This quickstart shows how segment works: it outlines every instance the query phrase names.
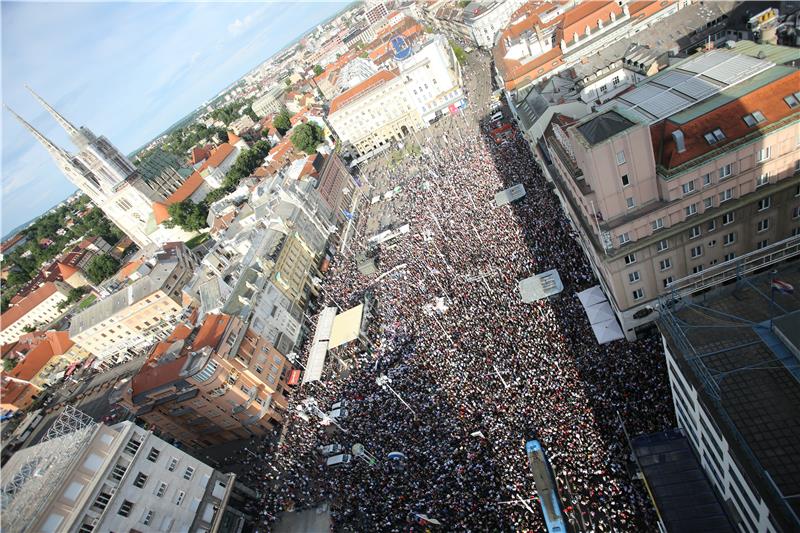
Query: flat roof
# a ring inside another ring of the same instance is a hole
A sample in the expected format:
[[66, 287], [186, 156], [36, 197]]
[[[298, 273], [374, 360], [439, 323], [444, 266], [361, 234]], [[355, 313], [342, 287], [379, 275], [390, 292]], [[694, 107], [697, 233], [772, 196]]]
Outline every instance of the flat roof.
[[634, 126], [635, 123], [627, 119], [617, 112], [612, 110], [598, 115], [578, 126], [578, 130], [590, 144], [595, 145], [601, 143], [614, 136]]
[[674, 429], [668, 431], [634, 437], [631, 441], [631, 445], [655, 505], [667, 531], [671, 533], [727, 533], [736, 531], [692, 449], [690, 443], [680, 430]]
[[[752, 483], [787, 530], [795, 529], [797, 524], [761, 472], [766, 471], [783, 495], [800, 494], [800, 425], [798, 419], [800, 400], [800, 366], [797, 359], [773, 331], [770, 320], [800, 310], [800, 294], [775, 294], [772, 303], [770, 286], [773, 276], [798, 287], [800, 274], [795, 264], [780, 264], [777, 274], [765, 273], [706, 294], [702, 302], [679, 301], [674, 306], [672, 312], [659, 322], [659, 326], [682, 373], [696, 389], [704, 406], [716, 422]], [[800, 516], [800, 499], [785, 500]], [[760, 465], [754, 463], [741, 443], [745, 444]]]

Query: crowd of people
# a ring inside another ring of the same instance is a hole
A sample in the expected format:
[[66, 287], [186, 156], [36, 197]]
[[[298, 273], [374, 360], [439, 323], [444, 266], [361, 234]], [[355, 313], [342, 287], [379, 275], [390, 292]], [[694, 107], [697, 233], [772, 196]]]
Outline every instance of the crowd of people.
[[[598, 345], [575, 293], [597, 283], [555, 196], [519, 133], [499, 145], [484, 131], [453, 128], [417, 156], [371, 177], [403, 188], [392, 201], [412, 230], [377, 252], [378, 274], [361, 275], [356, 259], [366, 246], [366, 211], [382, 208], [363, 198], [357, 229], [347, 253], [335, 257], [324, 283], [323, 303], [348, 308], [364, 301], [365, 293], [375, 301], [367, 346], [353, 345], [338, 355], [348, 363], [344, 373], [329, 356], [326, 377], [335, 369], [336, 378], [300, 386], [293, 392], [280, 445], [262, 453], [270, 469], [260, 470], [261, 517], [267, 524], [283, 511], [310, 508], [328, 501], [335, 530], [396, 532], [439, 528], [450, 531], [543, 531], [544, 523], [523, 444], [530, 439], [539, 439], [552, 466], [566, 518], [577, 531], [654, 531], [655, 516], [644, 489], [626, 469], [629, 451], [626, 436], [657, 431], [674, 425], [663, 355], [656, 337]], [[550, 269], [558, 269], [565, 290], [554, 299], [523, 304], [517, 287], [520, 280]], [[348, 450], [357, 442], [377, 461], [354, 458], [351, 463], [327, 467], [319, 448], [336, 442]], [[312, 396], [326, 412], [335, 401], [347, 401], [347, 414], [328, 425], [312, 414], [300, 415], [296, 405]], [[527, 194], [515, 204], [494, 208], [494, 193], [518, 183], [523, 183]], [[391, 391], [375, 382], [381, 374], [391, 378]]]

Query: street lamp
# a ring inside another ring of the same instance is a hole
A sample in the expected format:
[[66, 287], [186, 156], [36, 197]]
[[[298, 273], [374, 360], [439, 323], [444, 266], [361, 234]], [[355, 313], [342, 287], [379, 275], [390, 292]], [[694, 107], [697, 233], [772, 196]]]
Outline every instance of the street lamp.
[[415, 418], [417, 418], [417, 413], [390, 385], [392, 381], [387, 375], [382, 374], [376, 378], [376, 383], [384, 390], [388, 390], [394, 394], [407, 408], [411, 411]]
[[326, 425], [326, 423], [331, 423], [344, 433], [348, 433], [348, 431], [341, 426], [336, 420], [330, 417], [319, 408], [315, 398], [310, 397], [303, 400], [297, 407], [298, 411], [303, 411], [308, 414], [312, 414], [316, 416], [320, 419], [320, 425]]

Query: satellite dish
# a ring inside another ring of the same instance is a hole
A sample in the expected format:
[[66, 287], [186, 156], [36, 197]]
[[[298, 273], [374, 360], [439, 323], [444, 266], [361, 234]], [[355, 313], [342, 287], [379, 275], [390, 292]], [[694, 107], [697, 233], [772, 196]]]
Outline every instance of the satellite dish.
[[354, 456], [359, 457], [363, 456], [365, 452], [364, 451], [364, 447], [361, 443], [357, 443], [352, 446], [351, 451]]

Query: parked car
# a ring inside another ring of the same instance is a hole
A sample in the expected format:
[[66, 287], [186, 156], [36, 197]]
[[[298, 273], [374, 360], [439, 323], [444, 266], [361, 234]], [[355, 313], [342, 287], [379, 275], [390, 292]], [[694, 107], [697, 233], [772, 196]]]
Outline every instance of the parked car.
[[328, 458], [326, 461], [326, 466], [334, 466], [351, 463], [353, 457], [349, 454], [340, 454]]
[[339, 444], [331, 444], [319, 447], [319, 451], [323, 456], [328, 457], [333, 455], [340, 454], [344, 451], [344, 447]]
[[334, 409], [329, 412], [327, 416], [330, 418], [334, 419], [343, 418], [347, 416], [347, 409], [342, 407], [343, 408]]

